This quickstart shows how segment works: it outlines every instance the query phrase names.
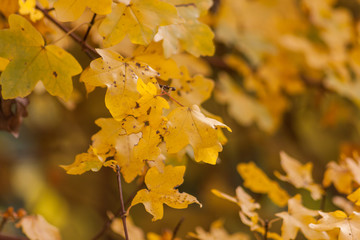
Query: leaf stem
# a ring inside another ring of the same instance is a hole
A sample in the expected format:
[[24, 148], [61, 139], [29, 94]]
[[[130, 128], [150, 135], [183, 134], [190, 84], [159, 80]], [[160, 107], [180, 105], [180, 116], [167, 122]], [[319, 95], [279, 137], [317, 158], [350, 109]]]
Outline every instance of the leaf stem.
[[36, 9], [40, 10], [48, 20], [49, 20], [53, 23], [59, 28], [66, 33], [68, 33], [69, 36], [78, 43], [79, 43], [85, 52], [89, 57], [93, 59], [99, 57], [101, 57], [100, 56], [93, 47], [88, 44], [82, 40], [79, 36], [72, 32], [70, 33], [69, 34], [70, 30], [54, 18], [48, 13], [49, 11], [37, 5], [36, 4]]
[[94, 25], [95, 19], [97, 15], [98, 14], [94, 13], [92, 18], [90, 22], [86, 32], [84, 36], [82, 41], [85, 42], [90, 32], [93, 25]]
[[121, 214], [120, 216], [122, 220], [123, 224], [124, 231], [125, 237], [126, 240], [129, 240], [127, 228], [126, 223], [126, 213], [123, 198], [122, 192], [121, 177], [120, 167], [117, 164], [116, 168], [117, 180], [119, 189], [119, 193], [121, 208]]
[[264, 227], [264, 238], [262, 239], [267, 240], [267, 238], [269, 227], [269, 222], [267, 219], [263, 222], [265, 222]]
[[176, 235], [178, 231], [184, 220], [184, 217], [182, 217], [177, 224], [174, 229], [173, 232], [171, 240], [174, 240], [176, 237]]

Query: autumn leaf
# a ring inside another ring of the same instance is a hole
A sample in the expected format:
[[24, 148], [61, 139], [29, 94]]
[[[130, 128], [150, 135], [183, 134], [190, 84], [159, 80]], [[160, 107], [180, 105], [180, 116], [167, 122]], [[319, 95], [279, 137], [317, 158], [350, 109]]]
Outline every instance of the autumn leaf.
[[67, 174], [78, 175], [82, 174], [87, 171], [91, 171], [96, 172], [100, 170], [102, 166], [105, 159], [102, 158], [95, 153], [94, 154], [94, 149], [90, 148], [89, 149], [87, 153], [82, 153], [77, 155], [74, 162], [72, 164], [68, 165], [61, 165], [59, 166], [65, 169]]
[[24, 18], [18, 15], [13, 14], [9, 18], [10, 29], [0, 30], [0, 57], [11, 60], [1, 75], [2, 94], [5, 99], [19, 97], [23, 97], [29, 94], [40, 79], [49, 93], [53, 95], [62, 97], [64, 99], [68, 99], [73, 89], [71, 77], [80, 73], [82, 69], [78, 62], [68, 53], [62, 49], [54, 45], [44, 45], [44, 40], [39, 32]]
[[285, 206], [289, 197], [288, 193], [280, 187], [278, 183], [268, 178], [267, 175], [252, 162], [247, 163], [242, 163], [238, 164], [237, 169], [239, 173], [244, 180], [244, 186], [248, 188], [252, 191], [256, 193], [260, 193], [267, 194], [272, 201], [279, 206]]
[[169, 153], [176, 153], [178, 152], [189, 144], [193, 147], [196, 162], [203, 162], [211, 164], [215, 164], [218, 156], [218, 152], [222, 151], [222, 146], [218, 138], [217, 127], [225, 128], [231, 131], [231, 129], [224, 124], [214, 119], [208, 118], [203, 115], [197, 105], [193, 105], [192, 107], [178, 107], [171, 112], [167, 117], [169, 126], [168, 133], [165, 137], [166, 146]]
[[150, 43], [157, 31], [159, 26], [171, 24], [178, 21], [176, 8], [170, 4], [157, 0], [131, 0], [126, 4], [119, 2], [112, 10], [111, 14], [107, 15], [99, 27], [99, 33], [104, 37], [104, 46], [107, 47], [112, 46], [118, 43], [128, 34], [132, 43], [146, 45]]
[[181, 193], [175, 188], [183, 183], [183, 176], [185, 172], [185, 166], [180, 166], [174, 167], [169, 165], [165, 167], [163, 174], [159, 172], [156, 167], [153, 167], [148, 170], [145, 179], [145, 183], [148, 189], [143, 189], [138, 191], [131, 204], [131, 207], [142, 202], [146, 210], [146, 211], [153, 215], [153, 221], [155, 221], [163, 218], [163, 203], [173, 208], [180, 209], [187, 208], [188, 204], [195, 203], [201, 205], [196, 198], [186, 193]]
[[347, 200], [348, 199], [352, 202], [353, 202], [358, 206], [360, 206], [360, 188], [358, 188], [358, 189], [349, 195], [347, 196]]
[[279, 172], [275, 171], [275, 174], [280, 180], [289, 182], [297, 188], [304, 188], [310, 191], [311, 195], [314, 200], [319, 200], [322, 196], [324, 192], [320, 185], [314, 183], [312, 176], [312, 168], [313, 166], [311, 162], [304, 164], [306, 165], [301, 165], [297, 160], [291, 157], [284, 152], [280, 152], [281, 161], [281, 165], [287, 175], [285, 176], [280, 174]]
[[282, 229], [282, 238], [285, 240], [296, 239], [297, 234], [300, 229], [307, 239], [328, 239], [328, 235], [324, 232], [312, 230], [309, 226], [310, 223], [316, 223], [316, 219], [314, 218], [318, 216], [318, 211], [308, 209], [302, 205], [301, 195], [297, 194], [297, 195], [288, 200], [288, 212], [282, 212], [275, 214], [277, 216], [283, 219]]
[[164, 57], [163, 49], [161, 43], [152, 42], [146, 46], [139, 45], [133, 53], [134, 59], [137, 61], [148, 64], [150, 66], [159, 73], [159, 76], [162, 80], [177, 79], [181, 77], [181, 73], [179, 68], [177, 64], [173, 59]]
[[164, 54], [167, 58], [174, 54], [180, 53], [182, 49], [197, 57], [201, 55], [205, 56], [209, 56], [213, 55], [215, 51], [215, 47], [213, 42], [214, 34], [208, 25], [205, 24], [198, 21], [199, 14], [196, 8], [194, 8], [191, 4], [187, 5], [180, 5], [177, 9], [179, 14], [182, 18], [181, 22], [174, 24], [160, 27], [158, 32], [155, 36], [153, 40], [157, 42], [162, 40], [164, 50]]
[[132, 114], [131, 109], [134, 109], [136, 105], [136, 101], [141, 97], [137, 89], [137, 80], [140, 78], [147, 83], [149, 81], [157, 81], [153, 78], [159, 74], [146, 64], [141, 63], [124, 58], [118, 54], [110, 50], [99, 49], [96, 51], [103, 57], [92, 61], [89, 69], [82, 74], [80, 80], [84, 82], [90, 92], [96, 87], [107, 87], [107, 91], [105, 97], [105, 103], [110, 112], [115, 119], [121, 120], [128, 115]]
[[214, 81], [205, 77], [201, 75], [196, 75], [190, 78], [188, 71], [185, 67], [181, 67], [181, 78], [177, 79], [173, 79], [170, 86], [175, 88], [175, 91], [172, 91], [170, 94], [173, 98], [185, 106], [200, 105], [210, 97], [214, 87]]
[[43, 15], [41, 11], [36, 9], [35, 10], [36, 2], [35, 0], [20, 0], [19, 2], [18, 0], [19, 6], [19, 13], [23, 15], [25, 15], [29, 14], [30, 16], [31, 21], [35, 22], [40, 19], [43, 18]]
[[196, 227], [195, 232], [196, 233], [188, 233], [188, 235], [196, 239], [203, 240], [250, 240], [250, 238], [247, 234], [243, 233], [239, 233], [229, 234], [226, 230], [223, 225], [223, 221], [219, 220], [217, 220], [211, 224], [209, 233], [208, 231], [207, 233], [202, 227]]
[[54, 5], [56, 16], [60, 21], [73, 21], [79, 18], [85, 10], [87, 6], [88, 7], [95, 13], [101, 15], [106, 15], [110, 13], [111, 11], [112, 0], [104, 0], [100, 1], [94, 0], [57, 0]]
[[310, 224], [309, 227], [317, 231], [329, 231], [335, 229], [340, 229], [338, 239], [341, 240], [352, 240], [357, 239], [360, 234], [360, 213], [354, 212], [349, 216], [343, 212], [339, 210], [327, 213], [320, 211], [319, 212], [322, 218], [315, 224], [313, 223]]
[[17, 224], [17, 226], [21, 227], [25, 235], [31, 240], [60, 240], [61, 238], [59, 231], [57, 228], [50, 224], [40, 215], [35, 215], [31, 216], [26, 216], [21, 219]]
[[345, 161], [341, 161], [339, 164], [335, 162], [331, 161], [327, 165], [323, 180], [323, 186], [326, 187], [330, 186], [332, 182], [339, 193], [350, 194], [352, 191], [352, 185], [353, 177], [350, 170], [347, 165]]

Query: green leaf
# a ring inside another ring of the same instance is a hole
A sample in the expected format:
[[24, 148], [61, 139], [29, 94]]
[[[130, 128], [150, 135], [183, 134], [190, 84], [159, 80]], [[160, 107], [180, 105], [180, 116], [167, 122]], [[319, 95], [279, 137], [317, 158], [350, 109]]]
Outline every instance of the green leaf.
[[54, 45], [45, 46], [42, 36], [26, 19], [18, 15], [13, 14], [9, 18], [10, 29], [0, 30], [0, 57], [6, 58], [10, 61], [2, 74], [0, 79], [2, 87], [2, 94], [5, 99], [27, 96], [33, 89], [38, 81], [42, 81], [47, 91], [52, 95], [58, 96], [64, 99], [68, 99], [73, 89], [72, 81], [71, 77], [80, 73], [82, 69], [80, 65], [73, 56], [61, 48]]

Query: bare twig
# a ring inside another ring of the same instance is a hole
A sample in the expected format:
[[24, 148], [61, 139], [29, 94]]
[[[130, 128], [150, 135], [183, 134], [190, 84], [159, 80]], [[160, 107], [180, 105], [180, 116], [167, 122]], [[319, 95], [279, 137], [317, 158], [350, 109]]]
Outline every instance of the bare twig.
[[86, 42], [86, 40], [90, 32], [93, 25], [94, 25], [95, 19], [97, 15], [95, 12], [90, 22], [90, 25], [89, 25], [85, 34], [82, 41], [85, 42]]
[[128, 240], [129, 240], [126, 223], [126, 213], [123, 198], [122, 193], [121, 176], [120, 168], [117, 164], [116, 169], [117, 178], [119, 190], [119, 195], [121, 207], [121, 214], [120, 216], [122, 220], [123, 224], [125, 239]]
[[36, 4], [36, 9], [40, 10], [43, 13], [45, 17], [53, 23], [59, 28], [66, 33], [69, 33], [70, 37], [82, 46], [82, 47], [86, 54], [87, 53], [90, 58], [95, 58], [99, 57], [99, 55], [93, 47], [89, 45], [85, 42], [77, 35], [73, 32], [70, 33], [70, 29], [69, 29], [63, 25], [49, 14], [47, 10], [37, 5]]
[[[122, 211], [122, 210], [121, 206], [115, 213], [115, 214], [107, 219], [102, 228], [92, 239], [92, 240], [96, 240], [98, 239], [110, 228], [111, 224], [114, 220], [116, 218], [121, 215]], [[125, 203], [126, 209], [129, 206], [132, 200], [135, 196], [137, 192], [145, 186], [145, 184], [143, 181], [142, 183], [132, 194]]]
[[182, 217], [179, 221], [175, 227], [173, 231], [171, 240], [174, 240], [179, 229], [184, 220], [184, 217]]

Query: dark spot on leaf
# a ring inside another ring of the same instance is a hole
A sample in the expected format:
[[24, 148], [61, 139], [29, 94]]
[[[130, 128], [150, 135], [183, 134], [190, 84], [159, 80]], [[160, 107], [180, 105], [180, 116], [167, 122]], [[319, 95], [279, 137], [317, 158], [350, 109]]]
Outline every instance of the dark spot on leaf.
[[141, 66], [140, 63], [136, 63], [136, 66], [139, 67]]
[[159, 134], [161, 132], [158, 130], [157, 129], [156, 134]]
[[177, 95], [181, 97], [181, 93], [179, 89], [177, 92]]
[[149, 107], [149, 109], [147, 111], [147, 115], [149, 115], [151, 111], [151, 107]]
[[149, 121], [146, 121], [144, 122], [145, 126], [149, 126]]
[[55, 78], [58, 76], [57, 72], [55, 71], [53, 71], [53, 74]]
[[24, 29], [25, 28], [21, 27], [21, 30], [24, 31]]
[[135, 107], [136, 109], [140, 107], [139, 103], [137, 101]]

